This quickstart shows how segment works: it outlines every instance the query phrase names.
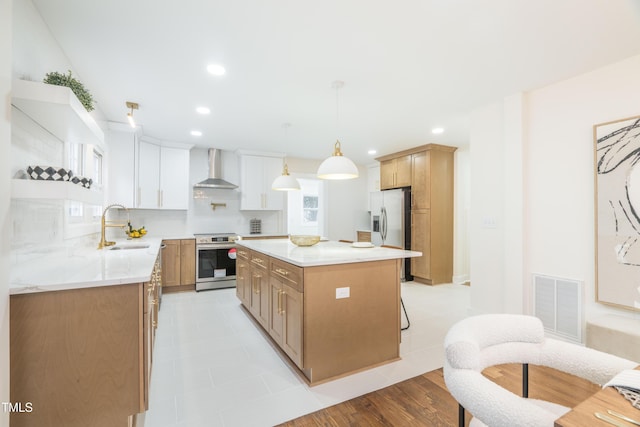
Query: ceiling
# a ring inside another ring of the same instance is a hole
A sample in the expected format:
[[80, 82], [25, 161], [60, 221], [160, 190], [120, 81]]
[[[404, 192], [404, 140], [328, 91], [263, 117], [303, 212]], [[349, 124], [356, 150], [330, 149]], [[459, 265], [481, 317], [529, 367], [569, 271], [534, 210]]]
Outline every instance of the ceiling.
[[[640, 53], [640, 0], [398, 0], [322, 0], [226, 0], [113, 0], [96, 2], [83, 0], [32, 0], [70, 61], [76, 74], [97, 100], [97, 107], [111, 122], [126, 122], [126, 101], [140, 103], [133, 115], [147, 137], [231, 150], [239, 149], [287, 152], [290, 156], [319, 159], [328, 156], [337, 137], [341, 141], [344, 154], [360, 164], [370, 163], [373, 157], [432, 142], [459, 146], [468, 145], [469, 112], [516, 92], [532, 90]], [[209, 63], [223, 64], [227, 73], [220, 78], [205, 71]], [[194, 112], [197, 106], [208, 106], [212, 112], [205, 117]], [[339, 92], [331, 87], [335, 80], [345, 81]], [[444, 127], [444, 134], [432, 135], [432, 127]], [[189, 135], [194, 128], [203, 132], [199, 138]], [[377, 155], [367, 155], [368, 149], [377, 149]]]

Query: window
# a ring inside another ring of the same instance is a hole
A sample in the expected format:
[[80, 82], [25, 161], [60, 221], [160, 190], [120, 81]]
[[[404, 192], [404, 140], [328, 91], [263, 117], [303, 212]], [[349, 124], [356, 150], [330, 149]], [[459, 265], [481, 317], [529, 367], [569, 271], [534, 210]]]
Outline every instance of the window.
[[82, 176], [84, 173], [84, 163], [83, 159], [84, 149], [84, 145], [76, 143], [69, 143], [68, 154], [68, 165], [74, 176], [78, 175]]
[[309, 224], [316, 224], [318, 221], [318, 195], [303, 195], [303, 222]]
[[93, 181], [92, 186], [94, 186], [98, 189], [102, 187], [103, 165], [103, 155], [95, 149], [93, 151], [93, 174], [92, 179]]

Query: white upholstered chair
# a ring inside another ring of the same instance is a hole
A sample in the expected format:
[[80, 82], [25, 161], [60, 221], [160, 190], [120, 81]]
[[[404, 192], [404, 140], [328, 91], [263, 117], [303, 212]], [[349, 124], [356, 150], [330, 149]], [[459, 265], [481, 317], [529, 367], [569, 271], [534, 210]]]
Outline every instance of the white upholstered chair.
[[[596, 384], [604, 384], [622, 370], [634, 368], [638, 363], [589, 348], [545, 337], [543, 325], [539, 319], [532, 316], [504, 314], [491, 314], [470, 317], [462, 320], [451, 327], [445, 339], [445, 355], [444, 376], [447, 387], [460, 406], [459, 415], [460, 426], [464, 426], [464, 408], [474, 416], [469, 426], [513, 427], [522, 426], [541, 427], [554, 425], [554, 421], [571, 409], [557, 404], [528, 398], [527, 381], [528, 364], [550, 367], [588, 380]], [[487, 367], [508, 363], [523, 363], [523, 397], [510, 392], [482, 375], [482, 371]]]

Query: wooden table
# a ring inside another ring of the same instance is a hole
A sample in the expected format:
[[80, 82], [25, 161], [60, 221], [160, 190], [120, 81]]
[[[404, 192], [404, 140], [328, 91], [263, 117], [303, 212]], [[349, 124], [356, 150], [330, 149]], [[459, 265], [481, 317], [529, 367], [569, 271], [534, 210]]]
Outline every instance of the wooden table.
[[[606, 413], [608, 409], [612, 410], [636, 420], [640, 421], [640, 410], [633, 407], [630, 402], [623, 397], [614, 387], [606, 387], [598, 392], [575, 407], [569, 412], [555, 421], [554, 426], [559, 427], [609, 426], [612, 425], [595, 417], [594, 412], [600, 412], [617, 420], [623, 425], [633, 425]], [[640, 366], [634, 369], [640, 370]]]

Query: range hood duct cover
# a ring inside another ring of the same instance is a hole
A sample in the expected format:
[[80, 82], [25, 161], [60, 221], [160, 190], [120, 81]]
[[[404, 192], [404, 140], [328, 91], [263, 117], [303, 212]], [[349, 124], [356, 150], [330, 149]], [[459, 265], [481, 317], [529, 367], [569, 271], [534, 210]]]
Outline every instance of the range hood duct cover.
[[237, 188], [237, 185], [227, 182], [221, 178], [221, 162], [222, 152], [218, 149], [212, 148], [208, 150], [209, 172], [209, 178], [194, 185], [194, 188], [206, 188], [229, 189], [233, 189]]

